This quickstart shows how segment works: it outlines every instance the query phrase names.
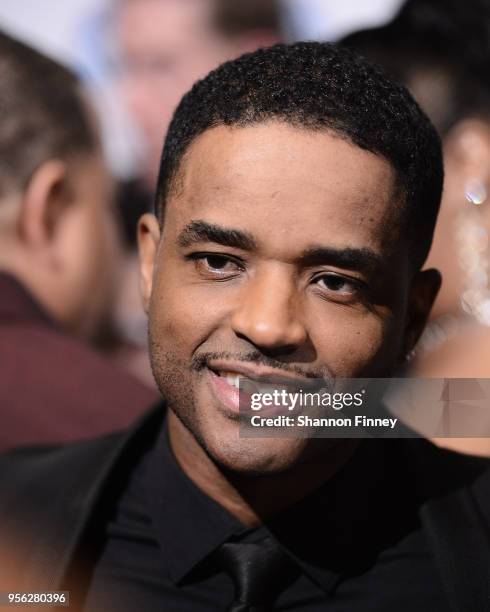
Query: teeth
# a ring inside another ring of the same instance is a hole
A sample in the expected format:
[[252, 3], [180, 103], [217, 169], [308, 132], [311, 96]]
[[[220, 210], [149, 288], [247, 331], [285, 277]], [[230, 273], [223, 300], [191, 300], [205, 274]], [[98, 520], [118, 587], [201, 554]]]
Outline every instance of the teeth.
[[225, 378], [228, 384], [235, 387], [235, 388], [239, 389], [239, 382], [241, 378], [244, 378], [238, 374], [236, 374], [228, 372], [221, 372], [221, 376]]
[[226, 380], [229, 385], [239, 389], [239, 384], [241, 380], [242, 385], [247, 382], [252, 384], [256, 389], [257, 392], [264, 394], [268, 394], [272, 393], [276, 390], [283, 388], [275, 384], [271, 384], [252, 382], [246, 377], [237, 373], [228, 371], [220, 371], [219, 375]]

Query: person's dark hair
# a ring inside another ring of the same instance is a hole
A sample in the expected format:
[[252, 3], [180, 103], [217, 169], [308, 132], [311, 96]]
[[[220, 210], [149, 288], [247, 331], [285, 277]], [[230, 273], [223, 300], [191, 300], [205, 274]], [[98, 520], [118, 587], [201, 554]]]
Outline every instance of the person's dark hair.
[[12, 190], [23, 189], [37, 166], [50, 159], [64, 159], [93, 151], [97, 145], [97, 137], [81, 98], [78, 81], [70, 71], [29, 47], [0, 31], [0, 196]]
[[278, 33], [281, 31], [280, 12], [277, 0], [214, 0], [214, 8], [213, 21], [215, 26], [221, 33], [231, 37], [245, 33], [254, 30], [266, 30]]
[[290, 125], [312, 130], [331, 130], [362, 148], [386, 158], [396, 170], [405, 197], [404, 218], [409, 238], [414, 244], [414, 265], [421, 266], [428, 252], [440, 203], [443, 175], [441, 144], [436, 130], [405, 88], [392, 82], [378, 69], [348, 50], [331, 44], [310, 42], [291, 45], [277, 45], [248, 54], [222, 65], [196, 84], [183, 98], [175, 113], [166, 137], [157, 185], [156, 212], [163, 222], [164, 208], [185, 153], [192, 142], [205, 131], [216, 126], [246, 126], [273, 120], [283, 121]]
[[394, 20], [382, 27], [354, 32], [342, 39], [339, 43], [356, 51], [383, 67], [392, 78], [412, 89], [414, 93], [443, 136], [461, 119], [470, 116], [490, 117], [490, 1], [482, 0], [407, 0]]

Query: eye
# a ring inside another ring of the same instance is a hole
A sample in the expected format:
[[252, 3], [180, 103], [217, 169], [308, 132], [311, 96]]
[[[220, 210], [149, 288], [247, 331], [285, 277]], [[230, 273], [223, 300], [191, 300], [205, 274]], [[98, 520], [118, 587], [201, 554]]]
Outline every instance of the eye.
[[316, 284], [323, 292], [328, 294], [346, 298], [352, 297], [358, 294], [361, 289], [361, 282], [339, 275], [330, 273], [328, 274], [323, 274], [315, 278]]
[[199, 273], [210, 278], [228, 278], [233, 277], [243, 270], [243, 265], [231, 257], [219, 254], [209, 253], [196, 253], [191, 256], [195, 263], [196, 268]]

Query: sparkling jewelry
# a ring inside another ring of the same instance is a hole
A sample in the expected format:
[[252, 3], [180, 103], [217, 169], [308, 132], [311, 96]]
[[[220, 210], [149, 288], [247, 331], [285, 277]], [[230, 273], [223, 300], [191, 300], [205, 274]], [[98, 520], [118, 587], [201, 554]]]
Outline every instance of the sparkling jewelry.
[[465, 196], [468, 201], [472, 204], [477, 205], [481, 205], [486, 201], [487, 197], [487, 190], [483, 182], [476, 180], [472, 180], [467, 184], [465, 192]]
[[427, 325], [417, 345], [417, 351], [424, 353], [431, 352], [449, 340], [457, 336], [463, 328], [470, 326], [475, 320], [482, 325], [490, 326], [490, 275], [488, 254], [489, 240], [489, 235], [481, 220], [481, 212], [478, 207], [486, 202], [488, 196], [487, 189], [481, 181], [473, 180], [468, 183], [465, 190], [465, 198], [472, 206], [466, 206], [459, 215], [455, 225], [455, 234], [458, 263], [463, 275], [463, 291], [460, 299], [461, 313], [456, 316], [451, 314], [443, 315]]
[[456, 235], [456, 245], [458, 257], [458, 263], [463, 275], [463, 291], [459, 301], [463, 312], [472, 316], [481, 324], [490, 326], [490, 294], [488, 250], [489, 240], [488, 232], [481, 222], [479, 211], [474, 209], [466, 210], [464, 215], [460, 215], [457, 226]]

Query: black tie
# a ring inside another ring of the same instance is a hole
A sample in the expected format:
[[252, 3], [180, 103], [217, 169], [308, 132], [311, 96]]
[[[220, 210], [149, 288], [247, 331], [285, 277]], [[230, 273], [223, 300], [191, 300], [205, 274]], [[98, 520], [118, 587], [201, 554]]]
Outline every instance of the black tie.
[[274, 601], [280, 593], [291, 581], [298, 571], [294, 565], [272, 537], [268, 537], [258, 542], [225, 542], [217, 552], [219, 562], [224, 571], [229, 574], [233, 581], [235, 588], [235, 600], [227, 612], [269, 612], [272, 608]]

